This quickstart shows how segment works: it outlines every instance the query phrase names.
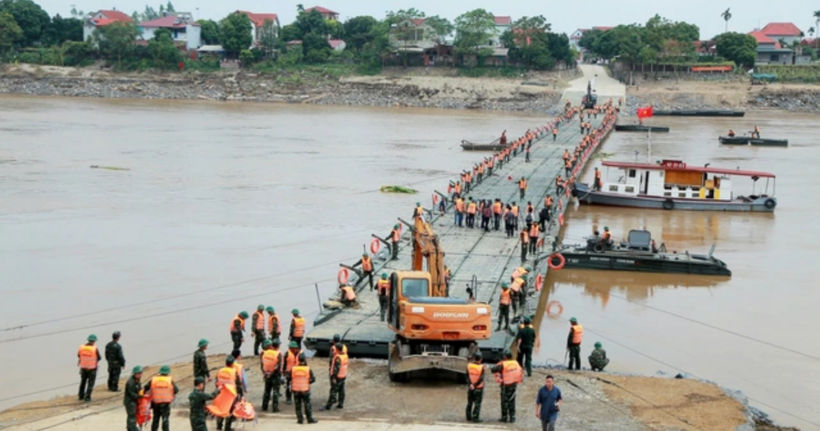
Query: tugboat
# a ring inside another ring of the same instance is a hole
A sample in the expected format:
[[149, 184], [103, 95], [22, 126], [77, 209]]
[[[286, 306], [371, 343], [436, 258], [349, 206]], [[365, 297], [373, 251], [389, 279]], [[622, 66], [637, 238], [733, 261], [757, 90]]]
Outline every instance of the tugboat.
[[668, 252], [664, 244], [657, 248], [649, 230], [631, 230], [628, 236], [628, 241], [617, 244], [604, 242], [599, 236], [588, 238], [586, 245], [571, 245], [563, 246], [545, 258], [551, 269], [580, 269], [625, 271], [642, 272], [731, 276], [731, 272], [724, 261], [713, 258], [714, 244], [707, 255], [685, 253]]
[[[582, 204], [671, 210], [773, 212], [778, 203], [774, 196], [775, 184], [775, 177], [773, 173], [720, 168], [687, 166], [684, 162], [676, 160], [664, 160], [658, 164], [603, 161], [603, 167], [618, 169], [621, 173], [617, 182], [602, 182], [599, 191], [587, 184], [575, 183], [573, 193]], [[750, 178], [753, 182], [752, 194], [748, 196], [737, 195], [733, 187], [734, 176]], [[756, 183], [765, 178], [765, 187], [760, 194], [755, 193]], [[771, 180], [772, 194], [769, 194], [769, 184]]]

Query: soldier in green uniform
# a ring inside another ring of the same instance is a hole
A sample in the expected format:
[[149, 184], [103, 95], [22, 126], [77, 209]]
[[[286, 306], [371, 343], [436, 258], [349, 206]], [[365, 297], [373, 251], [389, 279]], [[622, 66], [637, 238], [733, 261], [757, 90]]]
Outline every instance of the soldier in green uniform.
[[112, 392], [117, 392], [119, 391], [118, 387], [121, 371], [125, 366], [125, 360], [122, 349], [119, 343], [121, 334], [118, 330], [112, 334], [112, 341], [107, 344], [105, 350], [105, 356], [108, 368], [108, 389]]
[[206, 415], [207, 417], [206, 403], [214, 399], [219, 393], [219, 388], [213, 393], [207, 393], [204, 391], [206, 379], [202, 377], [196, 377], [194, 383], [195, 387], [188, 397], [190, 408], [189, 418], [190, 417], [191, 431], [207, 431]]
[[273, 340], [265, 340], [263, 344], [263, 350], [260, 362], [264, 381], [264, 390], [262, 404], [262, 410], [266, 412], [269, 404], [272, 398], [272, 411], [276, 413], [280, 412], [279, 405], [280, 391], [281, 383], [283, 382], [282, 371], [283, 363], [282, 356], [279, 350], [281, 344], [280, 340], [277, 338]]
[[333, 346], [335, 350], [331, 357], [330, 378], [330, 391], [329, 398], [326, 405], [323, 410], [331, 410], [334, 403], [338, 401], [337, 408], [343, 409], [345, 398], [345, 384], [347, 372], [348, 357], [347, 352], [347, 348], [339, 341], [337, 341], [338, 334], [335, 335]]
[[607, 357], [606, 352], [602, 347], [602, 343], [597, 341], [594, 345], [594, 349], [588, 359], [591, 367], [593, 371], [603, 371], [610, 361]]
[[310, 385], [316, 382], [314, 374], [308, 365], [304, 353], [300, 353], [298, 358], [299, 362], [297, 366], [293, 367], [291, 374], [291, 379], [293, 386], [293, 395], [297, 418], [299, 424], [303, 424], [304, 420], [302, 410], [304, 404], [304, 412], [309, 424], [317, 423], [312, 414], [312, 406], [310, 398]]
[[517, 362], [526, 369], [527, 376], [531, 378], [532, 372], [532, 353], [536, 338], [536, 333], [532, 325], [531, 317], [525, 316], [523, 320], [523, 324], [520, 328], [516, 336], [517, 348], [518, 353]]
[[499, 363], [490, 370], [494, 373], [496, 373], [497, 379], [501, 385], [501, 410], [502, 416], [498, 421], [505, 422], [515, 423], [515, 417], [516, 391], [518, 383], [523, 383], [523, 375], [521, 367], [516, 361], [512, 359], [512, 352], [509, 350], [505, 350], [505, 360]]
[[205, 339], [201, 339], [198, 343], [198, 350], [194, 353], [193, 362], [193, 371], [194, 377], [202, 377], [206, 382], [210, 381], [210, 371], [208, 367], [206, 352], [209, 342]]
[[143, 371], [142, 367], [138, 365], [133, 368], [132, 375], [126, 382], [123, 403], [124, 404], [127, 416], [127, 431], [141, 431], [137, 425], [137, 416], [138, 402], [141, 396], [141, 383], [140, 383]]
[[[153, 416], [151, 430], [154, 431], [158, 431], [160, 423], [161, 421], [163, 431], [170, 431], [170, 424], [171, 402], [157, 402], [157, 395], [155, 392], [152, 396], [152, 412]], [[163, 365], [159, 371], [159, 375], [152, 378], [144, 387], [144, 392], [148, 392], [151, 391], [152, 383], [155, 379], [162, 378], [169, 378], [171, 370], [169, 366]], [[171, 381], [172, 391], [174, 396], [179, 393], [179, 389], [175, 382]]]
[[519, 303], [519, 307], [522, 311], [526, 310], [526, 301], [528, 294], [528, 286], [529, 282], [528, 279], [528, 275], [524, 274], [525, 275], [521, 275], [521, 278], [524, 282], [521, 287], [521, 290], [518, 296]]
[[466, 409], [466, 420], [469, 422], [474, 422], [478, 423], [483, 422], [480, 418], [480, 412], [483, 399], [485, 368], [482, 363], [482, 353], [476, 352], [473, 357], [473, 362], [468, 365], [467, 371], [469, 380], [468, 395], [468, 399]]
[[[259, 356], [259, 348], [266, 339], [265, 327], [266, 321], [264, 311], [265, 313], [265, 305], [259, 304], [257, 310], [252, 316], [251, 328], [254, 339], [254, 356]], [[261, 325], [261, 329], [257, 329], [260, 327]]]
[[78, 365], [80, 368], [80, 374], [81, 380], [78, 393], [78, 397], [80, 401], [90, 402], [92, 393], [95, 385], [97, 370], [101, 356], [96, 346], [97, 337], [94, 333], [87, 337], [87, 343], [80, 347], [78, 354]]
[[501, 285], [502, 289], [499, 300], [499, 307], [497, 312], [498, 316], [498, 326], [495, 331], [500, 331], [502, 328], [502, 320], [504, 323], [504, 328], [506, 331], [509, 327], [509, 319], [510, 305], [512, 300], [512, 296], [509, 287], [508, 283], [502, 281]]
[[268, 328], [270, 335], [271, 340], [279, 339], [281, 334], [281, 327], [278, 316], [275, 311], [274, 307], [268, 306], [266, 309], [268, 316], [269, 327]]

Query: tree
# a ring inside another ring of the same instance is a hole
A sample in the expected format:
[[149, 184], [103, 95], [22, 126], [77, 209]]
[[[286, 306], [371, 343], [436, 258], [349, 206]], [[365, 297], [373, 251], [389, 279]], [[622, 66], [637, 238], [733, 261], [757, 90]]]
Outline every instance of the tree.
[[0, 54], [4, 53], [12, 49], [17, 42], [23, 40], [24, 35], [22, 30], [14, 19], [12, 15], [6, 12], [0, 11]]
[[717, 36], [716, 41], [717, 52], [721, 57], [734, 62], [739, 66], [749, 67], [754, 66], [756, 57], [757, 43], [756, 39], [751, 35], [729, 32]]
[[2, 0], [0, 3], [0, 12], [6, 12], [10, 14], [19, 27], [23, 32], [22, 44], [26, 46], [30, 46], [40, 42], [43, 33], [46, 29], [50, 22], [50, 17], [39, 5], [30, 0]]
[[154, 34], [152, 40], [156, 40], [158, 41], [163, 40], [166, 38], [172, 41], [173, 41], [173, 34], [170, 29], [164, 28], [159, 28], [154, 31]]
[[172, 13], [176, 12], [174, 7], [171, 1], [169, 0], [167, 3], [165, 10]]
[[722, 13], [721, 16], [725, 21], [725, 32], [728, 32], [728, 24], [732, 17], [732, 15], [730, 12], [730, 8], [726, 8], [728, 9]]
[[122, 68], [122, 58], [124, 53], [128, 50], [134, 47], [139, 31], [133, 23], [114, 22], [108, 25], [96, 28], [92, 37], [102, 53], [110, 59], [116, 58], [118, 68]]
[[370, 16], [358, 16], [347, 20], [344, 24], [344, 39], [348, 49], [358, 52], [361, 52], [365, 44], [373, 40], [373, 33], [374, 27], [379, 23], [376, 19]]
[[273, 21], [267, 18], [260, 30], [260, 44], [265, 55], [269, 57], [272, 57], [279, 43], [277, 27]]
[[[813, 16], [815, 19], [815, 29], [820, 29], [820, 10], [818, 10], [813, 12]], [[816, 49], [818, 46], [818, 40], [815, 40]]]
[[246, 49], [242, 49], [239, 56], [240, 64], [243, 67], [249, 67], [254, 61], [254, 56], [252, 52], [250, 50]]
[[386, 12], [386, 18], [385, 20], [388, 25], [392, 25], [410, 19], [416, 19], [425, 18], [426, 14], [422, 11], [413, 8], [405, 10], [391, 11]]
[[454, 25], [448, 20], [437, 15], [428, 17], [423, 22], [433, 30], [432, 34], [428, 38], [438, 44], [444, 44], [447, 36], [451, 35], [454, 30]]
[[298, 14], [295, 24], [300, 31], [303, 39], [307, 35], [312, 33], [318, 35], [326, 37], [330, 34], [330, 29], [327, 20], [315, 9], [308, 13], [303, 11]]
[[331, 48], [326, 37], [315, 33], [309, 33], [302, 38], [302, 47], [305, 61], [308, 63], [322, 63], [326, 61], [332, 52]]
[[219, 34], [219, 24], [212, 20], [206, 20], [202, 19], [197, 21], [198, 24], [200, 24], [201, 32], [201, 37], [203, 44], [208, 45], [215, 45], [219, 44], [220, 35]]
[[66, 41], [82, 41], [83, 35], [82, 21], [74, 18], [63, 18], [57, 13], [53, 18], [43, 34], [42, 39], [42, 43], [46, 45], [60, 45]]
[[454, 44], [457, 52], [463, 55], [476, 55], [479, 63], [483, 62], [483, 58], [492, 54], [492, 48], [489, 47], [489, 42], [497, 33], [495, 27], [495, 19], [493, 14], [483, 9], [475, 9], [459, 16], [455, 21], [456, 36]]
[[809, 35], [813, 38], [815, 31], [815, 27], [810, 27], [808, 30]]
[[86, 17], [86, 13], [81, 10], [76, 9], [76, 7], [72, 6], [70, 13], [73, 18], [82, 20]]
[[241, 13], [233, 13], [224, 18], [220, 23], [220, 44], [230, 57], [237, 58], [242, 50], [247, 50], [253, 44], [252, 27], [249, 17]]
[[330, 39], [337, 40], [344, 39], [345, 30], [344, 26], [341, 22], [333, 20], [325, 20], [327, 28], [328, 35]]
[[280, 34], [280, 39], [284, 42], [288, 42], [296, 40], [302, 40], [302, 33], [300, 29], [294, 24], [289, 24], [282, 27]]
[[154, 34], [154, 38], [148, 42], [147, 48], [152, 60], [153, 67], [161, 69], [174, 69], [182, 58], [181, 54], [174, 44], [170, 30], [166, 29], [159, 29]]
[[574, 57], [570, 49], [569, 43], [569, 39], [566, 34], [558, 34], [549, 32], [551, 33], [546, 33], [547, 41], [550, 54], [554, 60], [561, 61], [567, 65], [572, 64], [576, 57]]

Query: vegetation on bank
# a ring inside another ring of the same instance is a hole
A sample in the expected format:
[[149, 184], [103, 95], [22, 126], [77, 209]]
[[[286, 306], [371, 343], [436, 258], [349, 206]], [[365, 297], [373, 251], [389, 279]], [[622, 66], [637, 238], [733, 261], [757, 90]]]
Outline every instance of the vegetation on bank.
[[759, 66], [755, 68], [755, 73], [764, 74], [771, 74], [776, 76], [776, 82], [805, 83], [820, 83], [820, 65], [816, 65], [796, 67], [785, 65], [766, 65], [764, 66]]

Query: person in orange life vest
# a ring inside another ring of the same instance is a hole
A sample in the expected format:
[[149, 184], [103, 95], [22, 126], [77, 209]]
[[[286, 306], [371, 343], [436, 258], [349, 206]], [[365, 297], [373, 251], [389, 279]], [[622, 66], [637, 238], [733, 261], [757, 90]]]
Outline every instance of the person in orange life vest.
[[124, 404], [127, 416], [127, 431], [140, 431], [137, 423], [138, 407], [139, 401], [142, 396], [141, 378], [143, 371], [142, 367], [138, 365], [133, 368], [132, 375], [127, 381], [125, 387], [123, 404]]
[[514, 217], [514, 230], [517, 231], [519, 226], [519, 219], [520, 209], [516, 202], [512, 202], [511, 209], [513, 213]]
[[495, 199], [495, 201], [492, 206], [493, 219], [494, 229], [496, 231], [500, 230], [500, 224], [503, 211], [503, 205], [499, 199]]
[[361, 259], [353, 265], [354, 268], [360, 266], [361, 264], [363, 275], [367, 275], [371, 292], [374, 290], [373, 277], [373, 273], [374, 267], [372, 259], [367, 253], [363, 253]]
[[153, 420], [152, 420], [151, 431], [158, 431], [161, 420], [163, 431], [170, 431], [170, 415], [171, 411], [170, 406], [179, 390], [177, 385], [169, 375], [171, 370], [169, 366], [163, 365], [159, 371], [159, 375], [152, 378], [144, 387], [144, 393], [150, 393], [151, 399]]
[[530, 240], [529, 238], [530, 244], [530, 253], [535, 254], [537, 250], [537, 243], [539, 239], [540, 231], [540, 227], [537, 223], [533, 223], [530, 227], [529, 232]]
[[755, 126], [753, 133], [753, 135], [757, 138], [755, 139], [760, 139], [760, 128], [757, 126]]
[[555, 180], [556, 190], [556, 194], [560, 196], [564, 191], [564, 182], [560, 175], [557, 175]]
[[318, 421], [313, 418], [312, 411], [312, 407], [310, 397], [310, 385], [315, 383], [315, 377], [312, 371], [308, 365], [304, 353], [300, 353], [298, 357], [298, 364], [291, 369], [291, 382], [296, 411], [297, 421], [300, 425], [304, 423], [302, 409], [304, 403], [304, 412], [309, 424], [317, 423]]
[[504, 130], [500, 138], [499, 143], [502, 146], [506, 146], [507, 144], [507, 139], [506, 130]]
[[264, 349], [261, 359], [261, 368], [265, 385], [264, 388], [262, 404], [262, 410], [266, 412], [269, 404], [272, 398], [272, 411], [275, 413], [279, 412], [280, 386], [283, 380], [282, 375], [282, 356], [280, 352], [280, 340], [277, 338], [273, 340], [265, 340], [263, 347]]
[[235, 401], [230, 409], [230, 413], [226, 422], [225, 418], [217, 418], [216, 422], [217, 426], [217, 430], [222, 430], [225, 424], [225, 431], [230, 431], [234, 418], [232, 414], [234, 408], [240, 399], [245, 394], [244, 390], [244, 386], [241, 375], [237, 370], [235, 357], [231, 355], [226, 358], [225, 362], [225, 366], [218, 371], [216, 377], [216, 387], [221, 390], [224, 385], [234, 385], [237, 396]]
[[347, 374], [349, 357], [348, 358], [347, 347], [340, 342], [334, 344], [336, 352], [332, 357], [330, 371], [330, 391], [329, 398], [323, 410], [331, 410], [333, 406], [338, 401], [337, 408], [344, 409], [345, 391], [345, 383]]
[[530, 146], [527, 146], [525, 150], [525, 162], [530, 162]]
[[528, 187], [526, 178], [525, 177], [521, 177], [519, 181], [519, 189], [520, 199], [524, 199], [526, 192]]
[[511, 350], [505, 350], [505, 359], [490, 370], [496, 374], [496, 379], [501, 385], [501, 410], [502, 416], [498, 421], [505, 422], [515, 423], [515, 399], [517, 384], [523, 383], [523, 371], [520, 365], [513, 358]]
[[380, 279], [377, 284], [377, 289], [380, 311], [380, 320], [385, 322], [385, 314], [387, 310], [388, 306], [389, 292], [390, 284], [387, 273], [382, 273]]
[[605, 226], [603, 236], [601, 237], [601, 241], [605, 246], [610, 247], [613, 245], [612, 235], [608, 227], [609, 226]]
[[386, 238], [383, 240], [390, 243], [392, 247], [392, 260], [398, 260], [398, 249], [401, 236], [400, 228], [400, 224], [395, 224], [393, 228]]
[[94, 333], [87, 337], [87, 343], [81, 346], [78, 351], [78, 365], [80, 369], [81, 380], [78, 393], [78, 399], [81, 401], [90, 402], [96, 379], [96, 374], [99, 362], [102, 358], [96, 346], [97, 337]]
[[510, 306], [512, 303], [512, 298], [508, 283], [504, 282], [501, 284], [502, 290], [499, 299], [498, 322], [498, 326], [495, 331], [500, 331], [502, 328], [502, 319], [504, 322], [504, 329], [507, 330], [509, 329], [509, 316]]
[[283, 372], [286, 383], [286, 389], [285, 393], [286, 397], [286, 404], [292, 404], [291, 374], [292, 368], [298, 364], [298, 358], [301, 353], [300, 347], [297, 343], [292, 341], [289, 345], [283, 356]]
[[267, 337], [266, 336], [266, 329], [265, 307], [263, 304], [259, 304], [257, 310], [252, 317], [252, 335], [254, 338], [254, 356], [259, 356], [259, 348]]
[[301, 343], [305, 333], [305, 319], [300, 316], [299, 310], [294, 308], [292, 311], [292, 319], [289, 332], [289, 341], [295, 341], [301, 348]]
[[278, 315], [275, 311], [274, 307], [269, 306], [265, 309], [268, 314], [268, 328], [270, 336], [270, 339], [279, 339], [281, 334], [281, 323]]
[[576, 318], [573, 316], [570, 320], [571, 327], [567, 341], [567, 348], [569, 352], [569, 363], [568, 370], [581, 370], [581, 360], [580, 356], [581, 348], [581, 344], [583, 337], [583, 327], [578, 322]]
[[529, 237], [528, 230], [524, 229], [519, 233], [521, 245], [521, 263], [526, 262], [527, 258], [527, 253], [529, 249]]
[[554, 143], [557, 139], [558, 130], [557, 125], [552, 130]]
[[338, 354], [343, 353], [347, 354], [347, 347], [341, 343], [341, 338], [340, 334], [334, 334], [331, 345], [329, 351], [329, 361], [328, 366], [330, 371], [332, 369], [335, 358]]
[[[475, 218], [477, 211], [477, 203], [470, 196], [466, 205], [466, 211], [467, 215], [466, 220], [466, 224], [468, 228], [474, 228], [475, 224]], [[458, 226], [461, 226], [460, 222]]]
[[736, 135], [734, 131], [730, 129], [728, 133], [728, 136], [731, 137], [735, 137]]
[[594, 178], [594, 185], [593, 189], [596, 190], [601, 190], [602, 186], [602, 178], [601, 180], [602, 175], [601, 171], [596, 167], [594, 169], [595, 180]]
[[346, 284], [339, 284], [339, 297], [338, 301], [342, 303], [345, 307], [351, 307], [355, 305], [356, 299], [356, 294], [353, 288]]
[[466, 411], [466, 421], [478, 423], [484, 422], [479, 418], [483, 399], [485, 368], [482, 363], [482, 356], [480, 352], [476, 352], [473, 357], [471, 362], [467, 365], [467, 373], [469, 380]]
[[422, 218], [424, 217], [424, 213], [425, 211], [420, 202], [417, 202], [413, 212], [413, 219], [418, 218]]
[[245, 332], [245, 322], [249, 315], [246, 311], [242, 311], [232, 319], [230, 327], [230, 332], [233, 343], [233, 350], [241, 349], [241, 346], [244, 341], [243, 333]]

